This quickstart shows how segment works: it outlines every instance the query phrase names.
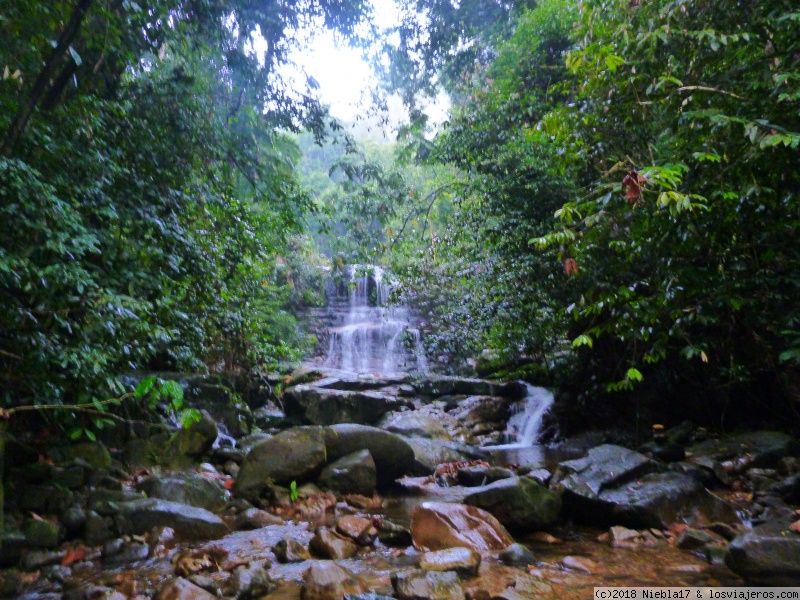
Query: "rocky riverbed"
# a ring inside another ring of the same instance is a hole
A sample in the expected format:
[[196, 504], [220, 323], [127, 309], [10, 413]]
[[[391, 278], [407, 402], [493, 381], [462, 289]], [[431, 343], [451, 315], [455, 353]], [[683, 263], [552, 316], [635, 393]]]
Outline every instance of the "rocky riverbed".
[[0, 596], [60, 598], [305, 598], [492, 599], [590, 597], [595, 585], [800, 585], [800, 446], [795, 438], [780, 432], [749, 432], [725, 437], [684, 422], [641, 444], [601, 431], [565, 440], [549, 452], [507, 453], [490, 448], [507, 441], [506, 423], [525, 393], [525, 385], [469, 379], [359, 376], [302, 372], [270, 384], [286, 387], [280, 397], [234, 394], [218, 379], [182, 378], [189, 402], [204, 412], [204, 419], [187, 430], [164, 431], [163, 423], [120, 427], [100, 440], [42, 450], [33, 439], [13, 435], [6, 445], [5, 523], [0, 550]]

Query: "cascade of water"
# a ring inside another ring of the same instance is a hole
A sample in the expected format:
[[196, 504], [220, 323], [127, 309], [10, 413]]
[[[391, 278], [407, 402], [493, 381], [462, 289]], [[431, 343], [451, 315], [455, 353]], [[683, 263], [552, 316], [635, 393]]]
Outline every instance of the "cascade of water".
[[[419, 331], [410, 326], [411, 316], [408, 307], [388, 305], [393, 284], [382, 268], [350, 266], [348, 274], [349, 278], [346, 307], [342, 307], [344, 313], [339, 325], [331, 327], [329, 345], [325, 366], [357, 373], [377, 372], [384, 373], [411, 370], [425, 371], [427, 367], [419, 339]], [[411, 349], [404, 339], [404, 334], [410, 335]]]
[[525, 383], [527, 390], [526, 396], [514, 409], [514, 413], [507, 423], [506, 436], [512, 445], [523, 447], [533, 446], [537, 441], [541, 433], [541, 428], [544, 415], [554, 402], [554, 397], [551, 391]]

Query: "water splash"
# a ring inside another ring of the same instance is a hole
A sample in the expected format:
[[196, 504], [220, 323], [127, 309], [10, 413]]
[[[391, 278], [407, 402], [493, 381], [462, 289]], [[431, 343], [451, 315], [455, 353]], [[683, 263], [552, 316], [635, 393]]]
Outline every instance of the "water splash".
[[532, 446], [537, 443], [541, 433], [543, 418], [554, 402], [554, 396], [548, 389], [536, 387], [526, 383], [527, 393], [524, 399], [512, 408], [513, 413], [508, 422], [505, 434], [510, 446], [525, 447]]
[[355, 373], [381, 373], [386, 374], [410, 370], [427, 372], [427, 364], [422, 349], [419, 330], [411, 326], [411, 314], [407, 307], [388, 304], [394, 283], [382, 268], [377, 266], [356, 266], [349, 267], [346, 291], [346, 304], [342, 302], [342, 291], [340, 286], [339, 296], [332, 301], [343, 314], [343, 324], [330, 328], [329, 344], [325, 366]]

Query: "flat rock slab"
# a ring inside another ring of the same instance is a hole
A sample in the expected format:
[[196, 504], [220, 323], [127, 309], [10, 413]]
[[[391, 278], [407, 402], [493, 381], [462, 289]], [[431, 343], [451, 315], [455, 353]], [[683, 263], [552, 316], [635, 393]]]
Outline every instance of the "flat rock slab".
[[742, 577], [749, 583], [773, 586], [800, 586], [800, 535], [789, 529], [790, 522], [765, 524], [738, 536], [728, 545], [725, 562], [730, 569]]
[[143, 534], [155, 527], [169, 527], [175, 531], [178, 536], [190, 540], [198, 540], [217, 539], [229, 533], [229, 528], [220, 518], [207, 510], [169, 501], [154, 499], [147, 499], [121, 503], [119, 507], [120, 511], [117, 516], [123, 534]]
[[585, 457], [560, 463], [554, 483], [568, 494], [573, 494], [581, 497], [596, 498], [604, 488], [608, 488], [619, 482], [627, 481], [657, 469], [655, 465], [648, 457], [620, 446], [605, 444], [591, 449]]
[[284, 394], [284, 400], [287, 415], [314, 425], [330, 425], [341, 423], [374, 424], [386, 413], [406, 405], [406, 400], [391, 394], [375, 390], [357, 391], [337, 389], [306, 384], [287, 389]]

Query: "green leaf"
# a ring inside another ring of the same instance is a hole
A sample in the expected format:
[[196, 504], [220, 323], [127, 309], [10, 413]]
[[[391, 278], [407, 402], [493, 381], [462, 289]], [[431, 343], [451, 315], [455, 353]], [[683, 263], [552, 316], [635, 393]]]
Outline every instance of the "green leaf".
[[593, 344], [592, 338], [588, 335], [584, 334], [581, 334], [572, 341], [572, 347], [578, 347], [586, 345], [592, 348]]
[[638, 369], [634, 368], [629, 368], [626, 373], [626, 378], [632, 381], [642, 381], [643, 377], [642, 373]]
[[136, 399], [141, 399], [151, 391], [156, 382], [156, 376], [149, 376], [141, 381], [135, 388], [134, 395]]

